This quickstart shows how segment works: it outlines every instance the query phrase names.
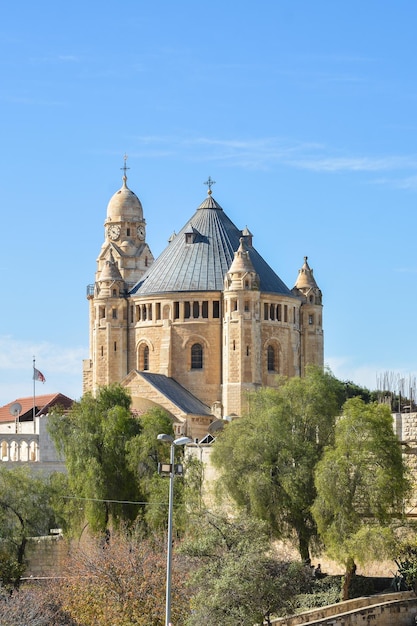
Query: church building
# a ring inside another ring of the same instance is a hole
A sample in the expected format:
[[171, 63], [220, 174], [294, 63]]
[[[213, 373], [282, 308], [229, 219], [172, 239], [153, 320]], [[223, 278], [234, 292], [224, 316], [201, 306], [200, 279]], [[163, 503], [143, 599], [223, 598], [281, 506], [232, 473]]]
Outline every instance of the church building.
[[307, 364], [323, 365], [322, 295], [305, 256], [293, 289], [289, 289], [253, 246], [254, 236], [247, 227], [238, 229], [212, 195], [212, 179], [207, 179], [208, 194], [178, 233], [171, 236], [168, 245], [156, 260], [146, 242], [146, 223], [141, 202], [134, 192], [128, 189], [125, 163], [122, 187], [110, 199], [104, 224], [104, 242], [99, 253], [94, 284], [87, 287], [89, 306], [90, 353], [83, 366], [83, 391], [95, 393], [100, 386], [118, 382], [130, 390], [133, 408], [139, 415], [154, 406], [162, 407], [172, 416], [176, 435], [185, 435], [200, 440], [207, 436], [210, 423], [240, 415], [245, 412], [248, 394], [264, 386], [275, 387], [279, 377], [303, 376]]

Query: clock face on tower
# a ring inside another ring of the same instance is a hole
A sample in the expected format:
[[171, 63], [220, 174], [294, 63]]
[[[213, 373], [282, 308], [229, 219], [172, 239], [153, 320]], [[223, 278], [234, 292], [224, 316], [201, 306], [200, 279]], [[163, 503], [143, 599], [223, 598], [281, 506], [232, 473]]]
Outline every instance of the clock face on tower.
[[145, 228], [143, 225], [139, 225], [141, 226], [138, 226], [137, 231], [139, 239], [144, 240], [145, 238]]
[[121, 229], [119, 225], [113, 224], [109, 226], [108, 227], [107, 231], [108, 237], [112, 240], [116, 240], [119, 238]]

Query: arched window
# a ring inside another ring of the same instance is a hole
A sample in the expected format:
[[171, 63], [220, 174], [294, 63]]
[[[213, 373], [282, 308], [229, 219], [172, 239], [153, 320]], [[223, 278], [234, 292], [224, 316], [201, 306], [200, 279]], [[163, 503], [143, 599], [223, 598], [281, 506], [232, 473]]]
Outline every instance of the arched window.
[[192, 345], [191, 350], [191, 369], [202, 369], [203, 367], [203, 349], [201, 345], [197, 343]]
[[143, 350], [143, 370], [149, 370], [149, 347], [146, 345]]
[[275, 350], [273, 346], [268, 346], [267, 351], [267, 367], [268, 371], [275, 371], [276, 367], [276, 365], [275, 360], [276, 362]]
[[142, 371], [146, 371], [149, 370], [149, 346], [144, 343], [142, 343], [139, 349], [138, 358], [138, 369]]

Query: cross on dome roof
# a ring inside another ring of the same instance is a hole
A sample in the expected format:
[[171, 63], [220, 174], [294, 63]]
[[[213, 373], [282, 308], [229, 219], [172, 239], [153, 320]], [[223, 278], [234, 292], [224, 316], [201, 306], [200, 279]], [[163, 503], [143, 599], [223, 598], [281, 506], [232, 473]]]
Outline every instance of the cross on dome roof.
[[211, 188], [215, 183], [216, 185], [216, 181], [212, 180], [210, 176], [209, 176], [206, 182], [203, 183], [208, 186], [208, 195], [211, 195], [212, 193]]
[[127, 177], [126, 172], [131, 168], [127, 167], [127, 162], [128, 156], [125, 152], [123, 159], [124, 157], [124, 164], [122, 168], [119, 168], [124, 171], [123, 181], [125, 182], [127, 181]]

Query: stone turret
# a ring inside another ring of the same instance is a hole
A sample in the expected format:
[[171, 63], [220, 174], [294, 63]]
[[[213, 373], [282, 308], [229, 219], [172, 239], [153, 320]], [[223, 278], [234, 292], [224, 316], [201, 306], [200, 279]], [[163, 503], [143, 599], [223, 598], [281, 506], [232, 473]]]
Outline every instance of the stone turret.
[[323, 346], [322, 303], [322, 293], [318, 286], [314, 277], [313, 272], [308, 263], [308, 257], [305, 256], [303, 265], [300, 270], [294, 287], [292, 292], [302, 298], [302, 304], [300, 310], [300, 327], [301, 335], [300, 358], [300, 365], [301, 375], [304, 375], [306, 366], [310, 364], [323, 367], [324, 363]]

